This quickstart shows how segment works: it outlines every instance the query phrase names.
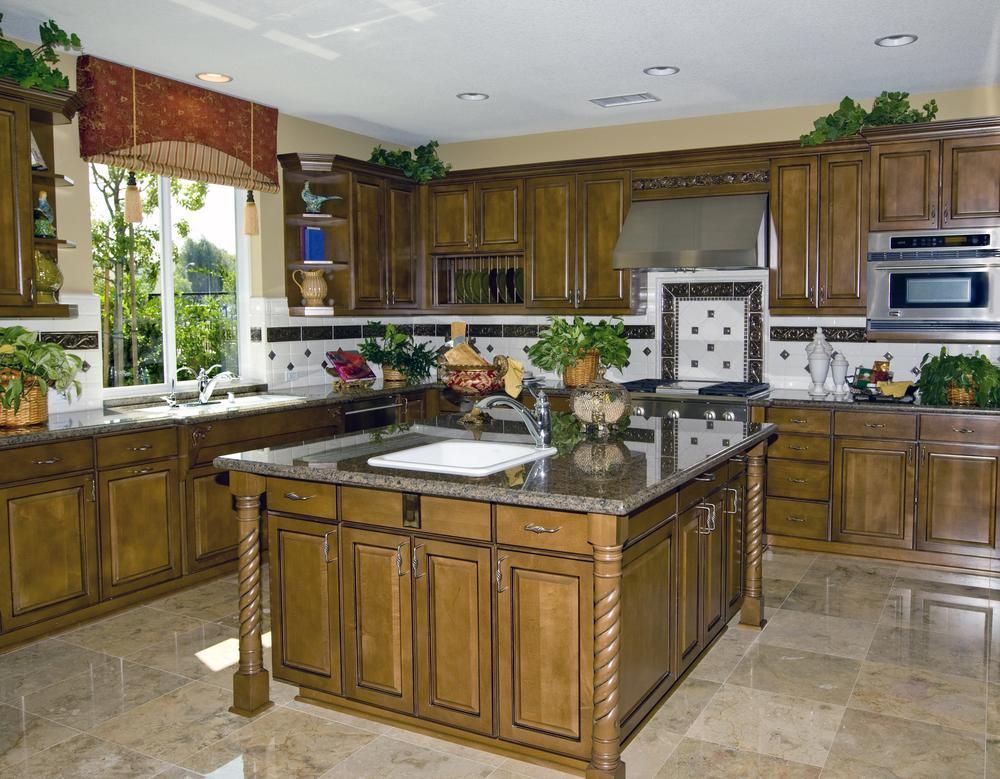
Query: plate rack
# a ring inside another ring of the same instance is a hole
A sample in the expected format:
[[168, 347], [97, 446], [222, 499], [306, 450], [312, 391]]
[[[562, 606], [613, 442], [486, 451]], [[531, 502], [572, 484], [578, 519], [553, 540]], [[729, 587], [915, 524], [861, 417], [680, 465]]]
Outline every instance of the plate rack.
[[438, 256], [434, 258], [434, 275], [438, 305], [503, 306], [524, 306], [524, 296], [525, 264], [523, 254], [496, 254], [471, 256]]

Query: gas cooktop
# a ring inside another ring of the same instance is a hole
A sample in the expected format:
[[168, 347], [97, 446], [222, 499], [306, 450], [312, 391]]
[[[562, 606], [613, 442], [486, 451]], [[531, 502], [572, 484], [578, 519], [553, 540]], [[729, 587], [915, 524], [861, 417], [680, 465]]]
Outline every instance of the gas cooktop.
[[653, 394], [662, 397], [710, 396], [720, 398], [748, 399], [763, 396], [770, 390], [769, 384], [748, 382], [723, 382], [707, 380], [691, 380], [669, 381], [661, 379], [642, 379], [622, 383], [632, 394]]

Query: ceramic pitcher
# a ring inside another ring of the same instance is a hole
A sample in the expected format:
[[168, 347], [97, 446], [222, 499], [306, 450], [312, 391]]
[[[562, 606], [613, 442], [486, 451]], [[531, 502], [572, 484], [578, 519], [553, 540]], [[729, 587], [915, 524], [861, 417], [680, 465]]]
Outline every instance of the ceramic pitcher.
[[299, 288], [303, 297], [303, 305], [309, 307], [324, 307], [328, 291], [328, 287], [323, 270], [309, 270], [295, 269], [292, 274], [293, 281]]

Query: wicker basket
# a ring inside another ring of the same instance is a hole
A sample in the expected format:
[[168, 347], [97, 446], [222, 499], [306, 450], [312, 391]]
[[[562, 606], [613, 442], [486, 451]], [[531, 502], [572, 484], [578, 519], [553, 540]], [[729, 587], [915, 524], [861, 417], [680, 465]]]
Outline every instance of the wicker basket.
[[460, 394], [468, 396], [481, 396], [501, 389], [503, 385], [503, 380], [508, 368], [508, 362], [506, 357], [498, 355], [492, 365], [453, 365], [442, 362], [439, 366], [439, 374], [442, 381], [451, 389]]
[[[48, 419], [48, 399], [47, 394], [43, 392], [37, 380], [31, 377], [27, 388], [22, 395], [20, 405], [17, 411], [0, 407], [0, 427], [25, 427], [45, 423]], [[5, 388], [11, 380], [21, 375], [19, 371], [7, 368], [0, 370], [0, 388]]]
[[568, 387], [582, 386], [591, 382], [596, 378], [598, 369], [599, 357], [597, 351], [590, 351], [575, 363], [564, 370], [564, 384]]
[[947, 390], [948, 405], [960, 407], [971, 407], [976, 405], [976, 387], [962, 388], [952, 385]]
[[383, 378], [385, 382], [394, 383], [405, 383], [407, 379], [406, 375], [397, 369], [383, 366]]

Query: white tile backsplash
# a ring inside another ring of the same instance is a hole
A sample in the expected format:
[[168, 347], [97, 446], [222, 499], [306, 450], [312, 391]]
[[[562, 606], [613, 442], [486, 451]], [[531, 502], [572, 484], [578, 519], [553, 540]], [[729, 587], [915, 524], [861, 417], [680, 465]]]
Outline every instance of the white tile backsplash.
[[717, 379], [731, 381], [742, 381], [744, 376], [746, 321], [746, 303], [742, 300], [714, 300], [694, 299], [678, 301], [678, 333], [677, 337], [678, 357], [678, 378], [688, 380], [706, 380]]

